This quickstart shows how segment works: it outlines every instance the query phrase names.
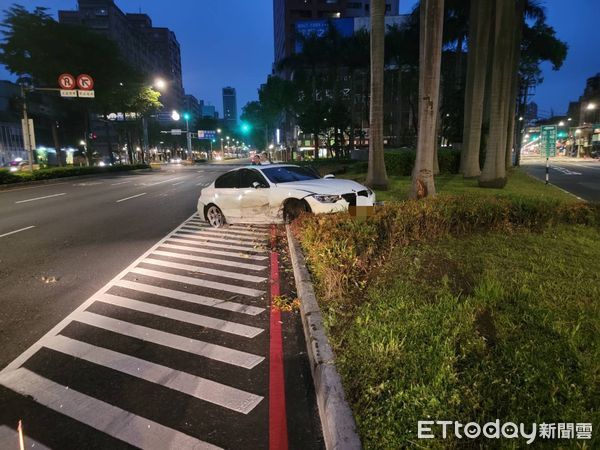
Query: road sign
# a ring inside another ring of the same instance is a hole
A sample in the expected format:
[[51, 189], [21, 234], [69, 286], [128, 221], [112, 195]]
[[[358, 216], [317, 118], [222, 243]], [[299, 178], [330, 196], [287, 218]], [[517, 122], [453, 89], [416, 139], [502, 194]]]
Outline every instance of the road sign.
[[541, 156], [550, 157], [556, 157], [557, 126], [541, 126], [541, 143], [540, 150]]
[[172, 129], [171, 132], [172, 135], [180, 135], [182, 134], [182, 130], [180, 129]]
[[82, 74], [77, 77], [77, 86], [82, 90], [87, 91], [91, 91], [94, 87], [94, 82], [92, 77], [86, 74]]
[[73, 90], [76, 86], [76, 81], [74, 76], [70, 74], [66, 73], [59, 75], [58, 81], [59, 87], [63, 90]]
[[61, 97], [77, 97], [77, 90], [67, 90], [61, 89], [60, 92]]
[[95, 98], [95, 91], [91, 90], [78, 90], [78, 96], [81, 98]]
[[216, 139], [216, 131], [212, 130], [198, 130], [198, 138], [200, 139], [211, 140]]

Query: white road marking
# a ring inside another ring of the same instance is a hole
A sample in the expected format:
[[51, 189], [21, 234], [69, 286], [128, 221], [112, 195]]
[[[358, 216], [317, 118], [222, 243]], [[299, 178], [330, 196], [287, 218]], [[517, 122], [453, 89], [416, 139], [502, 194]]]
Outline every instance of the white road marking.
[[[222, 259], [211, 258], [167, 251], [157, 250], [152, 254], [193, 261], [195, 261], [219, 265], [239, 268], [258, 271], [267, 269], [267, 266], [263, 266], [254, 264], [240, 263], [240, 262]], [[188, 250], [188, 247], [177, 246], [175, 245], [164, 244], [162, 247], [184, 250]]]
[[117, 203], [120, 203], [128, 200], [140, 197], [145, 195], [148, 193], [143, 193], [136, 195], [122, 199], [121, 199], [115, 202]]
[[256, 248], [247, 246], [243, 246], [224, 244], [215, 243], [207, 242], [202, 242], [202, 240], [192, 240], [184, 239], [188, 236], [184, 234], [182, 235], [176, 233], [169, 239], [184, 243], [191, 244], [195, 244], [204, 248], [208, 251], [213, 252], [208, 248], [225, 249], [230, 250], [249, 251], [259, 253], [266, 253], [266, 249], [262, 248]]
[[[17, 431], [12, 429], [4, 425], [0, 427], [0, 447], [4, 449], [17, 449], [19, 444], [19, 435]], [[24, 439], [25, 449], [47, 450], [51, 450], [42, 444], [31, 438], [25, 435]], [[23, 427], [26, 429], [28, 424], [26, 422]]]
[[46, 344], [47, 348], [78, 358], [163, 386], [240, 413], [247, 414], [251, 411], [262, 401], [263, 397], [206, 379], [176, 370], [135, 357], [85, 343], [63, 336], [59, 335]]
[[213, 298], [176, 290], [169, 289], [146, 284], [127, 280], [121, 280], [114, 284], [117, 286], [137, 291], [169, 298], [187, 302], [245, 314], [255, 316], [266, 310], [266, 309], [257, 307]]
[[219, 448], [197, 439], [94, 398], [42, 377], [24, 368], [20, 368], [14, 371], [0, 375], [0, 384], [24, 396], [30, 396], [38, 403], [46, 407], [136, 447], [147, 449], [164, 449], [168, 448], [187, 449], [202, 449], [211, 450]]
[[15, 234], [20, 232], [25, 231], [36, 227], [34, 226], [31, 226], [23, 228], [13, 231], [0, 235], [0, 238]]
[[195, 223], [189, 222], [184, 225], [182, 229], [186, 229], [186, 228], [204, 231], [208, 233], [214, 233], [224, 235], [230, 234], [235, 235], [246, 235], [251, 236], [266, 237], [266, 230], [256, 229], [258, 230], [253, 230], [246, 228], [234, 228], [228, 227], [216, 228], [206, 225], [204, 222], [200, 223]]
[[60, 194], [55, 194], [46, 196], [29, 199], [26, 200], [16, 201], [15, 204], [19, 204], [24, 203], [36, 201], [44, 199], [53, 198], [61, 196], [67, 195], [67, 193], [58, 193]]
[[196, 186], [201, 186], [203, 187], [207, 185], [207, 183], [203, 182], [199, 183], [197, 183]]
[[166, 347], [215, 360], [247, 369], [251, 369], [264, 360], [264, 357], [225, 347], [146, 327], [89, 312], [78, 312], [74, 319], [79, 322], [116, 333]]
[[111, 184], [111, 186], [116, 186], [124, 184], [130, 183], [134, 180], [127, 180], [129, 181], [124, 181], [116, 183]]
[[217, 237], [230, 238], [231, 240], [236, 239], [243, 241], [259, 241], [266, 242], [269, 238], [263, 233], [250, 233], [231, 231], [216, 231], [215, 229], [203, 228], [197, 228], [187, 225], [183, 227], [182, 226], [181, 231], [190, 233], [198, 236]]
[[148, 186], [154, 186], [169, 182], [179, 180], [183, 178], [184, 177], [177, 177], [169, 179], [154, 183], [146, 184], [148, 183], [144, 183], [141, 185]]
[[257, 261], [263, 261], [268, 259], [270, 257], [263, 255], [251, 255], [246, 253], [238, 252], [232, 252], [209, 249], [203, 248], [200, 243], [192, 241], [188, 241], [181, 239], [173, 239], [175, 238], [167, 240], [179, 244], [192, 244], [187, 246], [179, 245], [167, 244], [163, 244], [162, 246], [184, 250], [192, 252], [203, 253], [208, 253], [212, 255], [227, 256], [246, 259]]
[[198, 266], [179, 263], [151, 258], [147, 258], [142, 262], [144, 263], [158, 266], [183, 270], [191, 272], [199, 273], [238, 280], [256, 283], [262, 283], [268, 279], [265, 277], [260, 277], [221, 270], [217, 270]]
[[175, 186], [185, 183], [185, 181], [182, 181], [172, 184], [172, 186]]
[[254, 297], [259, 297], [265, 294], [265, 291], [257, 290], [234, 285], [219, 283], [202, 279], [185, 276], [176, 275], [169, 273], [139, 268], [135, 268], [130, 271], [142, 275], [143, 275], [170, 281], [181, 282], [181, 283], [204, 287], [212, 289], [230, 292], [242, 295], [246, 295]]
[[256, 246], [252, 245], [255, 242], [237, 239], [225, 239], [209, 236], [204, 236], [193, 233], [176, 232], [175, 236], [182, 237], [187, 239], [198, 240], [202, 242], [211, 243], [237, 244], [241, 244], [248, 246], [246, 248], [251, 250], [260, 247], [261, 243], [256, 241]]
[[158, 316], [215, 330], [248, 338], [253, 338], [263, 332], [263, 329], [233, 322], [214, 318], [185, 311], [154, 304], [131, 299], [125, 297], [109, 294], [103, 294], [98, 301], [112, 305], [117, 306]]

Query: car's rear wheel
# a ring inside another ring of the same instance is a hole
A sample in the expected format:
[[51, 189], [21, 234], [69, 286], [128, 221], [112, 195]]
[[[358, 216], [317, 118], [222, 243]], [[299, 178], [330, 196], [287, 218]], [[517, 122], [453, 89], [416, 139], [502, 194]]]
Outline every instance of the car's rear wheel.
[[220, 209], [215, 205], [209, 205], [206, 210], [206, 214], [205, 215], [208, 222], [212, 227], [218, 228], [222, 227], [225, 223], [225, 218], [223, 214]]
[[297, 218], [303, 213], [307, 212], [311, 212], [310, 207], [305, 200], [294, 199], [290, 199], [284, 204], [283, 215], [285, 223], [290, 223]]

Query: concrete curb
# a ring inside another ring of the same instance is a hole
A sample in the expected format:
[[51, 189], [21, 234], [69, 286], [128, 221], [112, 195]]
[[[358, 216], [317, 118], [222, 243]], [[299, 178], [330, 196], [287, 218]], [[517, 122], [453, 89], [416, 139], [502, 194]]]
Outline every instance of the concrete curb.
[[297, 291], [300, 299], [300, 309], [307, 348], [308, 357], [311, 368], [325, 444], [328, 450], [358, 450], [362, 448], [356, 429], [356, 425], [350, 407], [346, 401], [341, 379], [335, 366], [335, 356], [327, 338], [323, 324], [322, 314], [318, 305], [311, 279], [305, 263], [305, 259], [299, 244], [291, 232], [289, 225], [286, 225], [286, 230]]

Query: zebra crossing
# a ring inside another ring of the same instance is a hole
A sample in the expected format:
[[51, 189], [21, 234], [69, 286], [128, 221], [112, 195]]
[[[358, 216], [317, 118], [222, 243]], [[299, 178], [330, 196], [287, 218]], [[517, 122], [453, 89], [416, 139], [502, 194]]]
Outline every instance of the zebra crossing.
[[215, 231], [193, 215], [90, 298], [39, 341], [0, 372], [0, 402], [5, 406], [0, 413], [0, 448], [18, 448], [16, 425], [22, 419], [26, 442], [32, 442], [31, 448], [127, 448], [168, 449], [266, 448], [268, 444], [269, 274], [269, 228], [254, 226], [230, 226]]

